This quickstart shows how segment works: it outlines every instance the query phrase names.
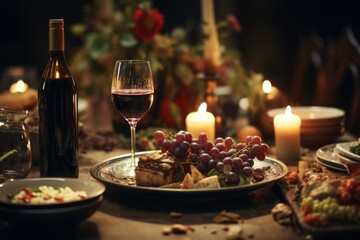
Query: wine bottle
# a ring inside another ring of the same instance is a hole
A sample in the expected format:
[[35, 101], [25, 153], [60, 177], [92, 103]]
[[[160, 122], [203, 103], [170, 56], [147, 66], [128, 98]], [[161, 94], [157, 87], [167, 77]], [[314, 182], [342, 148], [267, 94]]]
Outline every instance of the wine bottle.
[[77, 90], [75, 81], [70, 71], [65, 58], [64, 27], [64, 19], [49, 19], [49, 56], [48, 61], [41, 78], [38, 90], [39, 139], [40, 141], [40, 176], [45, 177], [78, 177], [79, 168], [78, 163], [78, 127]]

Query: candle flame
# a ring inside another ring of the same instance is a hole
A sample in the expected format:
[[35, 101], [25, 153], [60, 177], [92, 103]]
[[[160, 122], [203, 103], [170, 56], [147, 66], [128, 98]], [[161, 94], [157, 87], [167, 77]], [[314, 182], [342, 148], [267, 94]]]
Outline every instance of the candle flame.
[[292, 113], [292, 111], [290, 106], [289, 104], [286, 108], [285, 112], [285, 116], [287, 117], [291, 117]]
[[206, 102], [202, 102], [204, 103], [201, 103], [198, 109], [198, 113], [205, 113], [207, 109], [207, 105]]
[[262, 86], [262, 88], [263, 92], [267, 94], [271, 92], [272, 86], [271, 82], [268, 80], [264, 80]]
[[25, 92], [28, 88], [28, 84], [27, 84], [21, 79], [20, 79], [15, 83], [14, 83], [10, 86], [10, 90], [9, 88], [10, 93], [15, 93], [19, 92], [20, 93]]

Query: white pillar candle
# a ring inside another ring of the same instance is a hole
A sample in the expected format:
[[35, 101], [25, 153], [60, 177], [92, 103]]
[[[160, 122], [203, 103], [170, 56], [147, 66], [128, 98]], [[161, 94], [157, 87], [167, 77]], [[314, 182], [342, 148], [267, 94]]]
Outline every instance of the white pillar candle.
[[275, 116], [274, 121], [275, 138], [276, 154], [278, 159], [283, 160], [298, 160], [300, 156], [300, 148], [301, 150], [300, 141], [300, 130], [301, 120], [299, 116], [292, 114], [290, 106], [287, 106], [284, 114], [279, 114]]
[[186, 130], [192, 134], [194, 138], [198, 138], [199, 134], [202, 132], [206, 133], [208, 137], [208, 140], [213, 141], [215, 138], [215, 118], [213, 114], [209, 112], [206, 111], [207, 107], [206, 103], [204, 101], [199, 107], [197, 112], [192, 112], [187, 115], [186, 120]]

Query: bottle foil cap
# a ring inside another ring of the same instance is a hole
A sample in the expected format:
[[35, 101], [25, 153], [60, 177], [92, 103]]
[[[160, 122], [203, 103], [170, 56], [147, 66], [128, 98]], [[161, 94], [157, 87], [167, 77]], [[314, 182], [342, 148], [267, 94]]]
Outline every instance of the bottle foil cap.
[[52, 28], [64, 28], [64, 20], [62, 19], [49, 19], [49, 27]]

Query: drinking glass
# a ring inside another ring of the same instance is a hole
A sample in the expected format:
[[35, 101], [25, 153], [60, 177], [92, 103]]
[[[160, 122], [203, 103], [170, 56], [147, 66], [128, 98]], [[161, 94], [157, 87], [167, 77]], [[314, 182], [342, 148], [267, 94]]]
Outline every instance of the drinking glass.
[[131, 162], [128, 171], [128, 176], [134, 176], [134, 171], [136, 164], [135, 155], [136, 141], [135, 132], [137, 123], [150, 109], [153, 103], [154, 88], [152, 72], [149, 61], [145, 60], [118, 60], [115, 64], [111, 88], [111, 99], [115, 108], [130, 125], [131, 137]]
[[24, 110], [18, 110], [6, 108], [0, 108], [0, 183], [9, 180], [14, 180], [27, 177], [32, 165], [32, 158], [31, 153], [30, 138], [28, 130], [26, 125], [24, 121], [28, 115], [28, 111]]

